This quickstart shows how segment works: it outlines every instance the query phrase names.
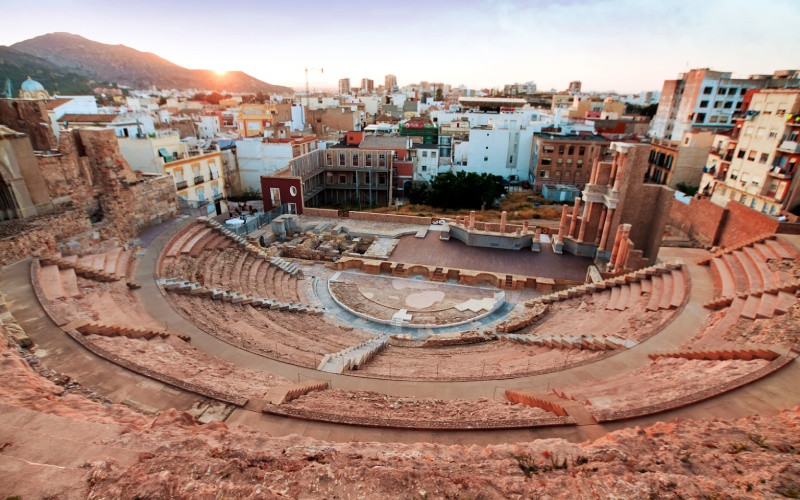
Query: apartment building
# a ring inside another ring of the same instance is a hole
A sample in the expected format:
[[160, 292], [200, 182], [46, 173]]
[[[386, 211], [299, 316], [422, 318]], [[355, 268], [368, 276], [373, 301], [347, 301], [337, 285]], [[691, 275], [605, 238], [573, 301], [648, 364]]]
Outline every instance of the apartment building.
[[384, 90], [388, 93], [394, 91], [398, 88], [397, 81], [397, 76], [390, 74], [385, 76]]
[[604, 157], [608, 151], [611, 141], [600, 135], [590, 133], [568, 134], [541, 132], [533, 135], [533, 150], [530, 171], [528, 178], [539, 192], [545, 184], [558, 184], [571, 185], [581, 189], [589, 182], [592, 168], [595, 161]]
[[752, 93], [752, 97], [738, 124], [734, 151], [724, 175], [719, 175], [713, 188], [712, 201], [724, 206], [731, 201], [742, 203], [749, 207], [771, 215], [777, 215], [783, 210], [790, 210], [800, 205], [800, 190], [798, 186], [797, 166], [800, 161], [800, 122], [797, 118], [800, 108], [800, 89], [764, 89]]
[[678, 79], [665, 81], [662, 90], [657, 111], [651, 123], [649, 135], [654, 138], [681, 141], [684, 133], [696, 128], [718, 129], [732, 126], [734, 113], [740, 111], [747, 89], [797, 87], [800, 83], [800, 71], [796, 70], [775, 71], [772, 75], [751, 75], [747, 78], [732, 78], [731, 73], [714, 71], [704, 67], [680, 74]]
[[341, 94], [348, 94], [351, 92], [351, 88], [350, 79], [348, 78], [342, 78], [344, 79], [339, 79], [338, 84], [338, 93]]
[[369, 93], [373, 92], [374, 88], [374, 80], [365, 78], [361, 78], [361, 91]]
[[238, 134], [243, 137], [256, 137], [263, 136], [265, 131], [277, 123], [277, 106], [273, 103], [267, 103], [265, 104], [243, 104], [237, 115]]
[[680, 184], [699, 187], [716, 134], [707, 130], [696, 130], [686, 132], [681, 140], [677, 141], [653, 139], [648, 159], [648, 168], [645, 181], [657, 184], [666, 185], [674, 189]]

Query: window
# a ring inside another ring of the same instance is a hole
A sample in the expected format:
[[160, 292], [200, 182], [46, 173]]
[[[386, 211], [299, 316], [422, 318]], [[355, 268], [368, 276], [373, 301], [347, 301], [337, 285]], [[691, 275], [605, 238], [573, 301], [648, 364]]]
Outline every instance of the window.
[[757, 153], [755, 150], [750, 150], [748, 154], [747, 160], [750, 161], [755, 161]]
[[422, 172], [426, 172], [427, 171], [427, 167], [426, 165], [422, 165], [421, 170]]
[[585, 150], [586, 150], [585, 146], [580, 146], [579, 149], [579, 155], [583, 156], [584, 154], [585, 156]]
[[770, 215], [774, 215], [776, 210], [776, 206], [775, 205], [771, 205], [769, 209], [769, 213]]
[[709, 123], [717, 123], [718, 119], [718, 116], [711, 116], [709, 119]]
[[567, 160], [567, 166], [570, 167], [572, 165], [573, 161], [573, 159], [569, 158]]
[[378, 166], [385, 166], [385, 155], [383, 154], [379, 154], [378, 157]]
[[701, 123], [705, 121], [706, 115], [705, 113], [699, 113], [696, 115], [696, 119], [695, 122], [697, 123]]
[[435, 152], [431, 152], [431, 158], [435, 158], [437, 157], [437, 153]]
[[548, 171], [541, 171], [540, 173], [540, 177], [541, 179], [545, 179], [549, 178]]
[[359, 164], [359, 159], [358, 154], [353, 154], [352, 157], [352, 166], [357, 167]]
[[427, 158], [427, 151], [422, 151], [422, 156], [423, 158]]
[[761, 127], [759, 127], [756, 132], [756, 138], [763, 138], [765, 134], [765, 128]]
[[747, 89], [745, 88], [741, 88], [740, 91], [740, 95], [745, 95]]
[[744, 204], [746, 202], [747, 198], [748, 197], [744, 194], [743, 193], [740, 197], [740, 203]]
[[723, 104], [722, 101], [715, 101], [713, 107], [716, 108], [721, 108], [722, 104]]
[[[370, 172], [365, 172], [364, 174], [365, 184], [370, 184], [371, 176], [370, 177]], [[423, 168], [424, 170], [424, 167]]]
[[340, 174], [339, 177], [339, 184], [345, 184], [346, 182], [346, 175], [344, 174]]
[[326, 165], [329, 166], [333, 166], [333, 158], [331, 153], [328, 153], [326, 156]]
[[565, 151], [565, 146], [563, 145], [559, 145], [558, 153], [561, 155], [563, 155]]
[[742, 159], [745, 157], [746, 151], [747, 150], [740, 149], [737, 153], [737, 158]]
[[574, 146], [570, 145], [568, 149], [568, 155], [574, 155]]
[[730, 95], [735, 95], [737, 91], [738, 90], [734, 87], [730, 87], [732, 88], [728, 88], [727, 94]]
[[563, 159], [562, 158], [558, 158], [557, 161], [558, 166], [561, 167], [563, 163]]
[[365, 166], [370, 167], [372, 166], [372, 156], [371, 154], [367, 154], [366, 156], [365, 154]]
[[546, 166], [550, 166], [552, 163], [552, 159], [550, 158], [542, 158], [541, 165]]
[[483, 161], [486, 162], [488, 161], [488, 157], [486, 156], [485, 155]]
[[708, 95], [712, 93], [713, 87], [705, 87], [703, 91], [703, 95], [704, 94]]
[[513, 163], [513, 156], [510, 156], [509, 159], [509, 163]]
[[339, 166], [345, 166], [346, 160], [345, 155], [344, 153], [340, 153], [339, 156]]
[[553, 153], [554, 151], [554, 147], [551, 145], [545, 145], [543, 150], [545, 154], [546, 153]]
[[728, 102], [724, 102], [723, 107], [725, 109], [729, 109], [732, 107], [733, 103], [732, 101], [726, 101]]
[[576, 167], [578, 168], [582, 168], [583, 164], [583, 160], [582, 159], [578, 159], [580, 160], [577, 160]]
[[700, 108], [707, 108], [709, 103], [709, 101], [708, 100], [704, 100], [700, 102]]
[[744, 128], [744, 135], [747, 136], [752, 136], [753, 132], [753, 127], [749, 126]]
[[759, 159], [759, 163], [764, 164], [766, 164], [768, 159], [769, 155], [768, 153], [762, 153]]
[[750, 208], [755, 208], [757, 200], [756, 198], [753, 198], [750, 203]]

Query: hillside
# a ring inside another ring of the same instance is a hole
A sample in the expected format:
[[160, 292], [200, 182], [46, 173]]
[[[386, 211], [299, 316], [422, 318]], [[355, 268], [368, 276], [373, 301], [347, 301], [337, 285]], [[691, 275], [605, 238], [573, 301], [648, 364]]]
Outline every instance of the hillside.
[[41, 58], [62, 71], [77, 73], [97, 82], [115, 83], [136, 88], [146, 88], [154, 85], [158, 88], [193, 89], [241, 92], [292, 93], [290, 88], [263, 82], [240, 71], [232, 71], [220, 76], [211, 70], [195, 70], [184, 68], [154, 54], [139, 51], [123, 45], [112, 45], [100, 43], [70, 33], [50, 33], [11, 45], [11, 49]]
[[0, 46], [0, 84], [4, 89], [6, 78], [11, 79], [14, 97], [16, 97], [20, 85], [29, 76], [40, 83], [52, 94], [55, 90], [54, 82], [58, 85], [58, 89], [61, 94], [86, 94], [91, 92], [91, 86], [86, 76], [66, 70], [55, 65], [44, 59], [18, 51], [6, 46]]

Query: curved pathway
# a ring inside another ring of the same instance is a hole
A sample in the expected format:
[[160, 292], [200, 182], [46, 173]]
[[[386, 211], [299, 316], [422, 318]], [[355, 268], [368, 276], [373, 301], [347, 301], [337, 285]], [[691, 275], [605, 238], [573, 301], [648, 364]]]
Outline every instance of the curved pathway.
[[[262, 357], [225, 343], [201, 330], [173, 310], [154, 281], [155, 266], [162, 249], [173, 235], [192, 220], [177, 221], [155, 238], [138, 261], [136, 279], [143, 287], [135, 293], [154, 318], [168, 328], [192, 336], [192, 344], [199, 349], [245, 367], [270, 371], [295, 380], [312, 378], [328, 380], [333, 388], [372, 391], [401, 396], [474, 399], [480, 397], [503, 399], [503, 391], [508, 388], [523, 388], [546, 393], [551, 385], [568, 385], [634, 370], [649, 363], [648, 353], [677, 347], [695, 334], [708, 313], [701, 305], [713, 295], [713, 285], [706, 267], [687, 265], [691, 284], [689, 301], [668, 326], [656, 335], [632, 348], [600, 361], [554, 373], [497, 381], [445, 382], [394, 381], [354, 376], [327, 374]], [[598, 437], [611, 430], [681, 417], [690, 418], [737, 417], [754, 414], [773, 414], [800, 403], [800, 387], [795, 383], [800, 375], [800, 363], [796, 360], [773, 375], [713, 399], [661, 414], [601, 425], [550, 427], [502, 431], [419, 431], [367, 428], [285, 418], [238, 409], [228, 418], [227, 423], [241, 423], [273, 435], [295, 434], [335, 441], [360, 441], [466, 443], [482, 444], [525, 441], [544, 437], [563, 437], [574, 441]], [[134, 400], [159, 409], [171, 407], [187, 409], [198, 397], [124, 370], [87, 352], [68, 337], [44, 315], [33, 293], [29, 277], [29, 263], [26, 259], [0, 270], [0, 282], [12, 312], [37, 345], [37, 352], [50, 367], [68, 375], [115, 401]], [[686, 250], [663, 249], [670, 258], [686, 254]]]

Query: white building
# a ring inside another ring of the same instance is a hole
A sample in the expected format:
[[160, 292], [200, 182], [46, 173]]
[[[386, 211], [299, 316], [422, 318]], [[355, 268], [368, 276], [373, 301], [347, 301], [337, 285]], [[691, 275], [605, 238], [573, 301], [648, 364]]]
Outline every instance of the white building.
[[413, 180], [430, 182], [439, 172], [439, 164], [438, 145], [432, 144], [414, 144], [412, 149], [413, 173]]
[[203, 139], [213, 139], [220, 131], [220, 123], [218, 115], [202, 115], [195, 121], [195, 125], [198, 136]]
[[51, 122], [52, 129], [58, 138], [60, 130], [59, 123], [62, 116], [69, 114], [98, 114], [98, 109], [97, 104], [94, 96], [59, 96], [46, 102], [47, 112]]

